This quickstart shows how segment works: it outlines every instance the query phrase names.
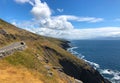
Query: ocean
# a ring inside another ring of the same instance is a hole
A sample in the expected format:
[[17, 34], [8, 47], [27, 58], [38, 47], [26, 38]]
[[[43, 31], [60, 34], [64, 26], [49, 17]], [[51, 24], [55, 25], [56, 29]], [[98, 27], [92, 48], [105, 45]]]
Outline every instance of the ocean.
[[72, 47], [67, 50], [79, 58], [83, 59], [96, 69], [106, 78], [108, 79], [113, 83], [120, 83], [120, 40], [73, 40], [72, 39], [71, 44]]

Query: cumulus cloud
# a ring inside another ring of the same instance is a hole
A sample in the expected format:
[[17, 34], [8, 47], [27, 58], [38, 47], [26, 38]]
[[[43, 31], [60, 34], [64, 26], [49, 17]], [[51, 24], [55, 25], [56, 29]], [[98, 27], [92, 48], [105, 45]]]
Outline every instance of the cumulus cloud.
[[57, 8], [58, 13], [59, 12], [63, 12], [65, 10], [63, 9]]
[[92, 39], [99, 38], [110, 37], [114, 37], [112, 38], [116, 37], [120, 37], [120, 27], [99, 27], [101, 28], [96, 28], [82, 29], [72, 29], [68, 31], [64, 31], [52, 30], [48, 28], [42, 28], [34, 29], [36, 28], [32, 29], [32, 32], [40, 34], [47, 36], [56, 37], [57, 38], [72, 39], [76, 40], [77, 39]]
[[43, 3], [39, 0], [35, 0], [35, 4], [32, 9], [31, 12], [35, 17], [35, 18], [40, 19], [50, 18], [51, 14], [51, 10], [50, 9], [46, 3], [47, 2], [43, 2]]
[[[108, 35], [109, 35], [107, 31], [112, 30], [114, 29], [109, 28], [105, 29], [105, 28], [92, 29], [94, 28], [88, 29], [78, 29], [74, 28], [74, 27], [70, 21], [73, 20], [71, 21], [85, 22], [94, 23], [99, 22], [104, 20], [103, 18], [89, 17], [80, 17], [72, 15], [66, 15], [52, 16], [52, 14], [51, 10], [47, 4], [46, 2], [42, 2], [39, 0], [14, 0], [18, 3], [28, 3], [32, 5], [30, 6], [33, 6], [30, 12], [33, 14], [34, 18], [32, 20], [28, 21], [19, 22], [15, 21], [11, 22], [12, 23], [16, 26], [20, 27], [35, 33], [42, 35], [54, 37], [60, 38], [71, 39], [81, 39], [90, 38], [94, 38], [98, 36], [103, 36], [104, 33], [106, 37]], [[111, 31], [112, 34], [116, 32], [117, 29], [118, 31], [118, 27], [114, 32]], [[96, 35], [97, 34], [99, 35]]]
[[72, 39], [76, 40], [77, 38], [77, 40], [80, 39], [91, 39], [100, 38], [111, 37], [115, 38], [116, 37], [120, 37], [120, 27], [105, 27], [91, 28], [81, 29], [77, 29], [73, 28], [68, 30], [69, 29], [64, 30], [66, 29], [60, 30], [62, 29], [53, 29], [45, 27], [37, 28], [34, 25], [38, 24], [37, 23], [33, 25], [33, 24], [32, 23], [34, 22], [27, 22], [27, 20], [25, 24], [25, 22], [19, 23], [13, 22], [13, 24], [17, 24], [17, 26], [21, 27], [25, 27], [23, 28], [34, 33], [40, 34], [41, 35], [53, 37], [57, 38]]

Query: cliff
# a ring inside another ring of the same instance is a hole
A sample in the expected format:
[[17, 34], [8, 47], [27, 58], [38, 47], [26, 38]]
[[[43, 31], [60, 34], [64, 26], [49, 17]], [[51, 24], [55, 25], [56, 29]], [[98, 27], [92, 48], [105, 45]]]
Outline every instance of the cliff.
[[[10, 55], [3, 58], [0, 58], [0, 82], [3, 83], [47, 83], [91, 83], [110, 83], [110, 82], [102, 77], [97, 70], [94, 69], [88, 64], [84, 61], [78, 58], [66, 51], [66, 50], [69, 46], [69, 41], [58, 39], [47, 37], [41, 36], [27, 31], [16, 27], [2, 20], [0, 20], [0, 48], [3, 48], [13, 44], [14, 43], [22, 41], [26, 44], [27, 48], [23, 50], [19, 51], [20, 50], [16, 50], [12, 53], [7, 55]], [[29, 78], [29, 79], [26, 78], [30, 77]]]

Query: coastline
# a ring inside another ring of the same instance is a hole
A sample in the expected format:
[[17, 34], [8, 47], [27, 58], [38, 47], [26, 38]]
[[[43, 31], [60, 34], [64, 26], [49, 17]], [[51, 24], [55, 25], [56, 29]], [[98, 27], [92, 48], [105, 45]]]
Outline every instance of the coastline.
[[67, 40], [61, 40], [62, 44], [61, 42], [60, 47], [64, 49], [65, 50], [66, 50], [72, 47], [70, 44], [71, 42]]
[[[71, 42], [66, 40], [66, 42], [65, 40], [61, 47], [72, 54], [74, 56], [76, 55], [67, 50], [73, 48], [74, 48], [71, 44]], [[104, 83], [112, 83], [110, 81], [102, 76], [99, 71], [94, 68], [88, 61], [87, 63], [87, 60], [82, 59], [83, 60], [84, 60], [87, 65], [88, 63], [90, 67], [91, 65], [92, 71], [93, 71], [97, 72], [98, 76], [99, 74], [101, 78], [104, 79]], [[78, 58], [78, 57], [76, 58], [80, 59], [82, 58]], [[86, 70], [85, 69], [85, 71], [86, 71]], [[86, 73], [85, 72], [85, 74], [86, 74]]]

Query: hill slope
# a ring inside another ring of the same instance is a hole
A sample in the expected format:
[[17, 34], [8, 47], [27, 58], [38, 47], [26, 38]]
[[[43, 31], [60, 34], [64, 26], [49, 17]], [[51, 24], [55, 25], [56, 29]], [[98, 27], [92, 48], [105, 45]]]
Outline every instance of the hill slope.
[[65, 50], [68, 46], [68, 41], [52, 38], [48, 37], [44, 37], [27, 31], [16, 27], [2, 20], [0, 20], [0, 48], [11, 44], [17, 42], [23, 41], [25, 42], [27, 47], [25, 50], [21, 51], [17, 51], [8, 56], [1, 58], [0, 63], [0, 83], [16, 83], [14, 82], [21, 83], [75, 83], [76, 79], [83, 81], [85, 83], [110, 83], [102, 77], [99, 73], [99, 72], [95, 70], [85, 62], [84, 61], [77, 58]]

